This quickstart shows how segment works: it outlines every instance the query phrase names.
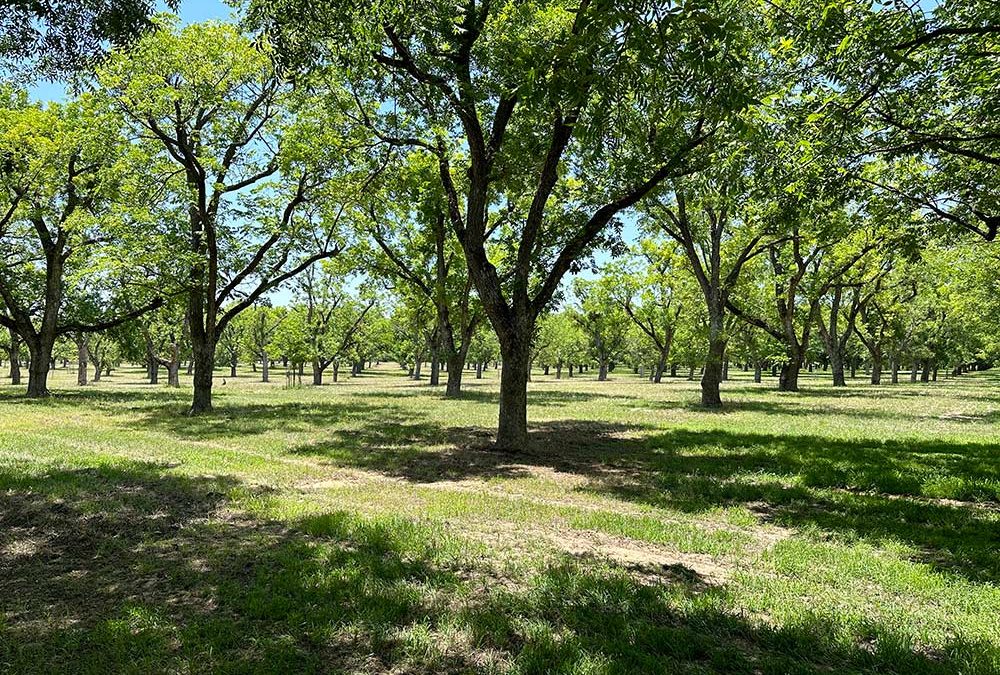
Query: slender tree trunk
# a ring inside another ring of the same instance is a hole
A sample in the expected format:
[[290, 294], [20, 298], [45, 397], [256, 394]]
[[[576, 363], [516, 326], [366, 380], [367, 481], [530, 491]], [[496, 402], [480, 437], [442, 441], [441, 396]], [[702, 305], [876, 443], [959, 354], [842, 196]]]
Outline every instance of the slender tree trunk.
[[417, 380], [422, 379], [421, 371], [422, 365], [422, 358], [418, 358], [415, 362], [414, 368], [413, 370], [412, 379]]
[[22, 337], [13, 330], [9, 330], [9, 345], [8, 350], [9, 362], [9, 375], [12, 385], [21, 385], [21, 380], [20, 347]]
[[339, 374], [340, 364], [339, 360], [335, 360], [332, 365], [333, 365], [333, 373], [332, 371], [333, 382], [336, 383], [339, 381]]
[[95, 360], [92, 364], [94, 367], [94, 374], [92, 380], [95, 384], [101, 381], [102, 371], [102, 365], [99, 360]]
[[562, 372], [563, 364], [561, 360], [556, 362], [556, 374], [555, 376], [557, 380], [561, 379], [562, 377]]
[[898, 384], [899, 380], [899, 373], [900, 365], [898, 359], [894, 358], [890, 358], [891, 363], [890, 367], [891, 373], [891, 384]]
[[910, 372], [910, 382], [915, 383], [918, 377], [919, 363], [913, 362]]
[[88, 386], [88, 373], [87, 369], [89, 360], [89, 353], [86, 334], [78, 333], [74, 337], [76, 342], [78, 363], [77, 368], [77, 378], [79, 386]]
[[762, 365], [759, 361], [754, 364], [754, 382], [759, 384], [762, 380]]
[[527, 423], [527, 384], [529, 380], [530, 356], [530, 343], [526, 340], [508, 339], [501, 341], [501, 351], [503, 363], [501, 374], [499, 417], [496, 444], [497, 448], [509, 452], [519, 452], [525, 450], [528, 442]]
[[653, 375], [653, 382], [657, 384], [661, 383], [668, 356], [667, 351], [661, 351], [658, 358]]
[[929, 382], [930, 376], [931, 364], [929, 359], [925, 359], [923, 362], [921, 372], [921, 382], [925, 383]]
[[261, 358], [261, 375], [262, 379], [261, 381], [265, 383], [269, 382], [269, 369], [270, 361], [268, 356], [266, 353], [262, 353]]
[[230, 358], [230, 378], [237, 378], [237, 359], [235, 355]]
[[476, 379], [483, 379], [483, 368], [484, 364], [480, 361], [477, 361], [476, 366]]

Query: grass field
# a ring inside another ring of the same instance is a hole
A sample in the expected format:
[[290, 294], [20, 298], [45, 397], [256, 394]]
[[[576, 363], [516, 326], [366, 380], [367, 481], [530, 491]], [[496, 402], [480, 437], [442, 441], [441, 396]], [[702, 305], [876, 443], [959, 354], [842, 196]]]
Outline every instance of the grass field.
[[497, 380], [468, 380], [464, 399], [454, 402], [386, 367], [377, 373], [317, 388], [259, 384], [252, 373], [216, 382], [217, 413], [191, 419], [184, 415], [189, 392], [144, 384], [138, 370], [125, 368], [97, 386], [75, 388], [69, 370], [56, 373], [52, 399], [32, 402], [8, 384], [0, 390], [0, 670], [11, 673], [480, 672], [549, 673], [998, 673], [1000, 661], [1000, 375], [984, 373], [932, 384], [870, 387], [860, 378], [836, 391], [819, 375], [805, 377], [800, 394], [775, 393], [773, 380], [755, 386], [743, 372], [725, 386], [726, 412], [699, 409], [696, 384], [679, 379], [653, 386], [626, 372], [603, 384], [588, 376], [559, 381], [536, 374], [529, 396], [534, 447], [516, 457], [487, 450], [497, 405]]

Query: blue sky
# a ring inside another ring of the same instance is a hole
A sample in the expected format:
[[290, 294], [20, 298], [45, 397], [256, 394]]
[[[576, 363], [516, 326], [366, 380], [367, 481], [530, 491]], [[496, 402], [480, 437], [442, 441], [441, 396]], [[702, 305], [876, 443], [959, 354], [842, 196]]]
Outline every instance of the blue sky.
[[[182, 23], [187, 24], [213, 19], [225, 20], [230, 17], [232, 9], [221, 0], [181, 0], [180, 8], [178, 13]], [[42, 81], [29, 88], [30, 95], [38, 101], [59, 100], [65, 98], [65, 88], [62, 83], [46, 81]], [[160, 10], [167, 11], [167, 7], [159, 0]]]

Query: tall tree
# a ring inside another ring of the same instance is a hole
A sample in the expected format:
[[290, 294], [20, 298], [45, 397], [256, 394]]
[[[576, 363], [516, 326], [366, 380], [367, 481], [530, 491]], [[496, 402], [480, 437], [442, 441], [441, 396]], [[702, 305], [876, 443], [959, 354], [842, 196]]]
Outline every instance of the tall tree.
[[[624, 5], [587, 0], [522, 2], [437, 1], [417, 4], [382, 1], [353, 9], [344, 2], [318, 6], [299, 0], [257, 0], [250, 15], [266, 23], [281, 52], [306, 66], [343, 57], [352, 64], [365, 117], [385, 142], [425, 151], [436, 163], [447, 206], [447, 220], [464, 250], [467, 264], [484, 309], [499, 338], [503, 361], [497, 447], [515, 452], [528, 442], [526, 384], [535, 325], [564, 277], [596, 245], [617, 216], [635, 205], [664, 181], [693, 171], [692, 157], [725, 115], [748, 104], [747, 71], [759, 62], [747, 53], [760, 45], [750, 34], [760, 23], [752, 13], [758, 4], [736, 0], [688, 3], [681, 11], [652, 0]], [[511, 209], [510, 217], [502, 220], [497, 209]]]
[[28, 397], [48, 396], [47, 381], [54, 343], [60, 336], [93, 332], [116, 326], [162, 304], [165, 283], [153, 288], [146, 280], [144, 264], [162, 271], [163, 253], [159, 237], [147, 236], [142, 248], [130, 247], [145, 229], [145, 222], [135, 217], [125, 183], [140, 168], [129, 161], [119, 118], [96, 107], [91, 98], [43, 107], [28, 103], [24, 94], [12, 94], [0, 103], [0, 259], [0, 296], [5, 312], [0, 315], [0, 324], [18, 334], [30, 352]]
[[166, 28], [144, 38], [129, 52], [116, 54], [99, 70], [99, 81], [110, 106], [121, 111], [156, 158], [164, 181], [171, 183], [171, 197], [188, 216], [178, 236], [187, 250], [187, 309], [194, 363], [193, 414], [211, 410], [215, 350], [221, 333], [235, 317], [265, 295], [320, 260], [337, 255], [344, 246], [339, 225], [352, 200], [349, 189], [361, 189], [352, 160], [354, 145], [336, 103], [338, 91], [324, 90], [311, 95], [297, 95], [279, 75], [269, 55], [231, 25], [208, 22], [174, 30]]

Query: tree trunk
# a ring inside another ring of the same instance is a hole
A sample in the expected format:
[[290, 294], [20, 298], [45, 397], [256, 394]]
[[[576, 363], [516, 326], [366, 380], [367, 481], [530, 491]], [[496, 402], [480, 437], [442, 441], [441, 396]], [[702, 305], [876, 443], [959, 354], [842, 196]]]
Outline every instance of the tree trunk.
[[417, 380], [422, 379], [421, 373], [422, 363], [422, 359], [418, 358], [415, 362], [414, 368], [413, 370], [412, 379]]
[[661, 351], [654, 371], [652, 381], [657, 384], [661, 383], [666, 364], [668, 354], [664, 351]]
[[213, 410], [212, 397], [213, 375], [215, 356], [215, 344], [207, 336], [199, 340], [194, 340], [192, 357], [193, 369], [193, 383], [194, 389], [192, 406], [190, 410], [190, 414], [197, 414]]
[[561, 379], [562, 375], [562, 371], [563, 365], [562, 361], [557, 361], [556, 366], [556, 374], [555, 376], [557, 380]]
[[261, 374], [262, 378], [261, 381], [265, 383], [269, 382], [269, 369], [270, 361], [268, 356], [265, 352], [261, 357]]
[[230, 359], [230, 378], [237, 378], [237, 360], [235, 356]]
[[28, 342], [30, 356], [27, 394], [28, 398], [40, 398], [49, 396], [47, 386], [47, 378], [50, 368], [51, 353], [53, 346], [52, 342], [46, 341], [39, 338]]
[[95, 384], [101, 381], [102, 371], [102, 365], [99, 361], [95, 361], [92, 365], [94, 366], [94, 374], [92, 380]]
[[323, 372], [322, 365], [318, 358], [314, 357], [312, 361], [312, 375], [313, 385], [318, 386], [322, 385], [323, 381]]
[[880, 385], [881, 381], [883, 364], [882, 361], [882, 354], [877, 350], [870, 350], [871, 362], [871, 377], [870, 381], [872, 385]]
[[339, 361], [333, 361], [333, 371], [332, 375], [334, 384], [339, 381], [339, 371], [340, 365]]
[[14, 330], [9, 330], [9, 339], [10, 341], [8, 349], [9, 362], [9, 375], [12, 385], [21, 385], [21, 379], [20, 348], [21, 338]]
[[155, 355], [150, 355], [150, 362], [148, 366], [148, 376], [150, 384], [155, 385], [159, 383], [159, 371], [160, 365], [158, 361], [155, 357]]
[[758, 362], [754, 364], [754, 382], [759, 384], [762, 380], [762, 365]]
[[925, 383], [929, 382], [931, 365], [929, 359], [925, 359], [922, 364], [921, 377], [921, 382]]
[[801, 368], [801, 360], [796, 356], [787, 360], [781, 367], [779, 378], [779, 385], [778, 390], [788, 392], [798, 392], [798, 379]]
[[89, 353], [87, 341], [87, 337], [82, 333], [78, 333], [74, 336], [77, 348], [77, 356], [78, 360], [77, 371], [78, 386], [88, 386], [88, 373], [87, 368], [89, 360]]
[[530, 343], [526, 340], [522, 342], [515, 339], [508, 339], [501, 342], [501, 351], [503, 362], [501, 374], [499, 415], [496, 447], [506, 452], [519, 452], [525, 450], [528, 442], [527, 423], [527, 385], [529, 377], [530, 359]]
[[476, 379], [483, 379], [483, 362], [477, 360], [476, 367]]
[[834, 387], [846, 387], [845, 368], [842, 357], [838, 349], [832, 347], [829, 351], [830, 366], [832, 373]]
[[608, 361], [603, 358], [599, 360], [599, 368], [598, 381], [607, 381], [608, 377]]
[[465, 340], [461, 349], [457, 352], [449, 355], [447, 363], [447, 379], [445, 397], [460, 397], [463, 372], [463, 365], [467, 356], [468, 344], [468, 340]]
[[891, 362], [891, 384], [898, 384], [899, 380], [899, 371], [900, 367], [898, 359], [892, 357]]
[[701, 382], [701, 401], [703, 406], [718, 407], [722, 405], [720, 386], [723, 377], [724, 365], [724, 355], [727, 341], [717, 338], [710, 341], [708, 353], [703, 371]]

